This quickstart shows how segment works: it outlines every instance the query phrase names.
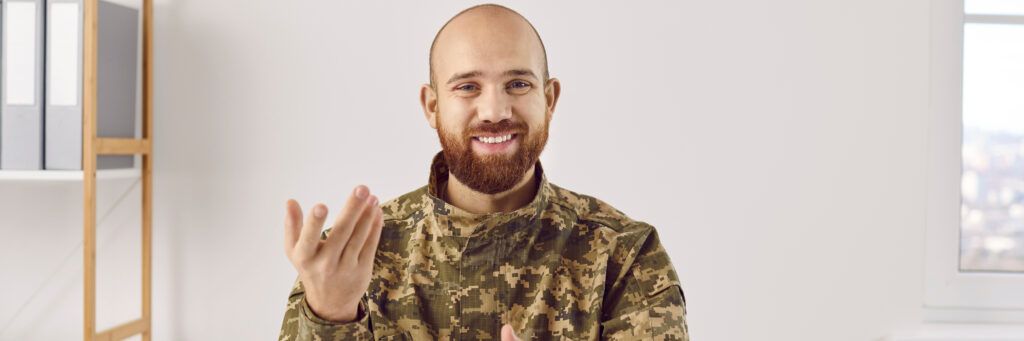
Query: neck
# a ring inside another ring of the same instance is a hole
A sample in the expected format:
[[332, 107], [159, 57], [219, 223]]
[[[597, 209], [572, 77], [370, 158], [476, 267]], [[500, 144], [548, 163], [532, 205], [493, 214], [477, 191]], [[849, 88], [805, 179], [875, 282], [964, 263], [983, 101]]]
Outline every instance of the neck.
[[444, 189], [445, 200], [456, 207], [475, 214], [481, 214], [513, 211], [530, 203], [536, 194], [537, 188], [534, 176], [536, 165], [533, 165], [524, 175], [516, 185], [506, 191], [493, 194], [488, 194], [475, 191], [459, 181], [456, 177], [450, 175]]

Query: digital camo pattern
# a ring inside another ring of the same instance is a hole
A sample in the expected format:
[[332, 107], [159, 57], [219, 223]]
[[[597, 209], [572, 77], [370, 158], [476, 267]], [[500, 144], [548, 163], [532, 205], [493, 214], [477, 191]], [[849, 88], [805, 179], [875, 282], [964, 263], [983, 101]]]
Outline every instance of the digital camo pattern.
[[473, 214], [446, 203], [435, 195], [449, 175], [441, 152], [433, 158], [429, 184], [383, 204], [385, 223], [375, 261], [373, 278], [360, 306], [359, 320], [349, 323], [333, 323], [316, 317], [305, 302], [302, 285], [297, 279], [291, 292], [279, 340], [500, 340], [500, 327], [509, 322], [522, 340], [650, 340], [688, 340], [684, 296], [677, 276], [653, 226], [632, 219], [600, 200], [566, 190], [548, 182], [538, 161], [535, 173], [539, 182], [538, 193], [530, 204], [512, 212]]

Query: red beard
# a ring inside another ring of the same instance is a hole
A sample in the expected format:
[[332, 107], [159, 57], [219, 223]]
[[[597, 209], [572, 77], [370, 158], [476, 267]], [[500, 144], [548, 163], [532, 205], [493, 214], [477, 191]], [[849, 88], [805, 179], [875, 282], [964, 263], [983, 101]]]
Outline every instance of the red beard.
[[[439, 119], [437, 130], [449, 171], [459, 181], [475, 191], [487, 194], [494, 194], [506, 191], [514, 187], [537, 161], [547, 141], [549, 120], [546, 120], [542, 131], [531, 132], [528, 125], [522, 121], [515, 122], [504, 120], [497, 123], [486, 123], [466, 130], [462, 136], [451, 134], [445, 130]], [[517, 134], [515, 143], [519, 143], [515, 151], [511, 154], [488, 155], [482, 156], [476, 154], [472, 149], [472, 136], [484, 133], [497, 133], [509, 131]]]

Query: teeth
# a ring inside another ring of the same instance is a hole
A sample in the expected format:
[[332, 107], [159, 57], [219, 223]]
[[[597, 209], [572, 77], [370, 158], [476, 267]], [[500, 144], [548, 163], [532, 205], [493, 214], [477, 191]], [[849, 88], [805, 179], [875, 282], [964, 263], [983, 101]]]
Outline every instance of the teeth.
[[511, 139], [512, 138], [512, 134], [502, 136], [494, 137], [478, 137], [478, 140], [482, 142], [491, 144], [502, 143]]

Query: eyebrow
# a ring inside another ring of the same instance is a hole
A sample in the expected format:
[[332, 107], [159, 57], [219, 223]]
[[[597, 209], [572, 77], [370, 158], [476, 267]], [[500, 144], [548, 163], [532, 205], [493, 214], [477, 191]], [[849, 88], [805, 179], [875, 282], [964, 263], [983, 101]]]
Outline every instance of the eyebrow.
[[[454, 74], [446, 83], [447, 86], [457, 81], [469, 78], [482, 76], [484, 72], [477, 70]], [[537, 75], [529, 69], [511, 69], [503, 73], [504, 76], [529, 76], [538, 79]]]

